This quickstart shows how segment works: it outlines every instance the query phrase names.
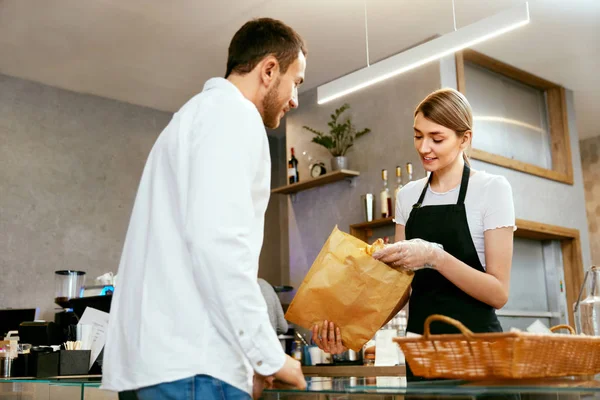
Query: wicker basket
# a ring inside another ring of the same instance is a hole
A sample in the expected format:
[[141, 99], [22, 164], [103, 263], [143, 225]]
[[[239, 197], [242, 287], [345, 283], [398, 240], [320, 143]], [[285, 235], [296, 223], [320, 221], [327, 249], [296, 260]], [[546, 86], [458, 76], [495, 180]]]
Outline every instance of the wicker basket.
[[[473, 333], [457, 320], [440, 315], [432, 315], [426, 321], [424, 327], [424, 335], [420, 337], [401, 337], [392, 339], [401, 347], [414, 375], [428, 378], [447, 378], [473, 380], [496, 378], [530, 378], [557, 377], [579, 375], [592, 375], [600, 373], [600, 337], [580, 336], [564, 334], [545, 335], [521, 332], [499, 333]], [[461, 334], [452, 334], [430, 335], [430, 324], [434, 321], [446, 322], [460, 330]], [[567, 325], [558, 325], [550, 330], [567, 329], [574, 335], [574, 329]]]

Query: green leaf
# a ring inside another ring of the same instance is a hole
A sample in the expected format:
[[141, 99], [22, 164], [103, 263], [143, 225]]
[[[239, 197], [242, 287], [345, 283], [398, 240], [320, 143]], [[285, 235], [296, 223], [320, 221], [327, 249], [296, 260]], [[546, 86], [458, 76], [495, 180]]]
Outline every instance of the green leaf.
[[303, 126], [303, 128], [319, 136], [324, 136], [326, 135], [322, 132], [314, 129], [307, 126]]
[[356, 133], [356, 138], [358, 138], [372, 131], [368, 128], [365, 128], [365, 129], [361, 131]]
[[330, 149], [334, 147], [334, 144], [330, 137], [324, 136], [326, 137], [314, 137], [311, 141], [322, 146], [328, 149]]

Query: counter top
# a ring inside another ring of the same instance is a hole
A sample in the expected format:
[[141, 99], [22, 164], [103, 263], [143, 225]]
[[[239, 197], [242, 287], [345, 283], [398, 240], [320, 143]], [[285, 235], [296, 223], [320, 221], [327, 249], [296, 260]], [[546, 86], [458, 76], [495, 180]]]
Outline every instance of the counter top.
[[266, 390], [264, 394], [264, 399], [277, 399], [283, 392], [289, 395], [302, 393], [310, 397], [322, 394], [369, 394], [402, 395], [410, 394], [443, 395], [455, 396], [460, 395], [474, 396], [483, 394], [488, 395], [525, 394], [547, 394], [556, 395], [562, 393], [582, 394], [587, 393], [600, 397], [600, 374], [595, 377], [575, 377], [528, 380], [490, 380], [473, 382], [454, 380], [416, 382], [407, 384], [405, 377], [394, 376], [360, 377], [307, 377], [307, 391], [299, 391], [276, 383], [275, 388]]

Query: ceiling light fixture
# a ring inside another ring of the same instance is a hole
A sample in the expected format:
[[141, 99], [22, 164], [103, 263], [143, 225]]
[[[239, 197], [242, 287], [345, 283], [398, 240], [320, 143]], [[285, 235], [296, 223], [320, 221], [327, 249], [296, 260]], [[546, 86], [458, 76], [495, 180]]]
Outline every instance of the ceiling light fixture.
[[[454, 31], [439, 37], [373, 64], [369, 64], [368, 47], [368, 34], [367, 37], [367, 66], [361, 69], [322, 85], [317, 88], [318, 104], [323, 104], [400, 74], [484, 41], [508, 32], [527, 24], [530, 20], [528, 3], [507, 10], [456, 30], [455, 13], [453, 0]], [[365, 31], [366, 27], [366, 2], [365, 4]]]

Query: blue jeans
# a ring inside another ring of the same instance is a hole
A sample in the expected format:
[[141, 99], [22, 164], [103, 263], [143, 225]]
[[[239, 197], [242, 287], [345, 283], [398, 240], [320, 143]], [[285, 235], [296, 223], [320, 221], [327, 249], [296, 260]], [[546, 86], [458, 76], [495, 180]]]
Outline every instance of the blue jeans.
[[119, 399], [124, 400], [158, 400], [162, 399], [167, 400], [250, 400], [251, 396], [247, 393], [228, 384], [222, 381], [206, 375], [199, 375], [172, 382], [164, 383], [139, 389], [135, 391], [125, 392], [119, 393]]

